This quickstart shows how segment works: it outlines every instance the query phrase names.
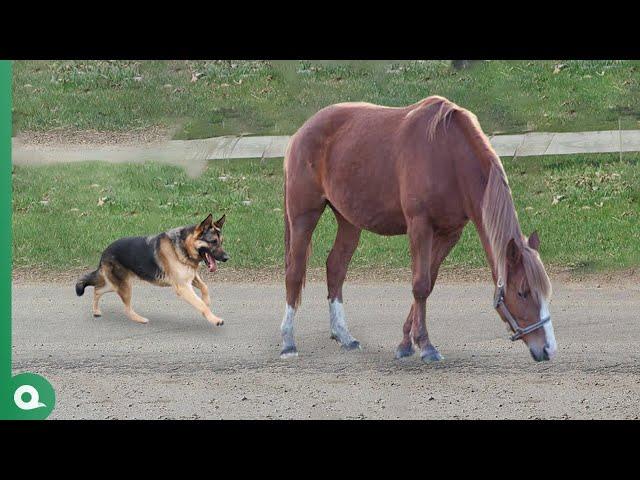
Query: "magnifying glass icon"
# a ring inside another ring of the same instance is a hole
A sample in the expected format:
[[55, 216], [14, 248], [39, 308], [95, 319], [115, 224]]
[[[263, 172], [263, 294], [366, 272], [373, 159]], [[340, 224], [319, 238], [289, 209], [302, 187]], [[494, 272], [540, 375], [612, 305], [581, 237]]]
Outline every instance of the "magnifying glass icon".
[[[47, 406], [39, 401], [39, 393], [33, 386], [29, 385], [22, 385], [15, 390], [14, 397], [14, 401], [17, 407], [23, 410], [33, 410], [39, 408], [45, 407]], [[26, 403], [23, 399], [23, 394], [29, 394], [30, 396], [29, 400]]]

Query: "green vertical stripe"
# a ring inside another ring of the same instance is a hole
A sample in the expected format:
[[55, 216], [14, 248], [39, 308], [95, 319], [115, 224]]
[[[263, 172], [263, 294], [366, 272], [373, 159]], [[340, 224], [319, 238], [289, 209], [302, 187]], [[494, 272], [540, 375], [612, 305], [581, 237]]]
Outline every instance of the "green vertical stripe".
[[11, 98], [11, 61], [0, 61], [0, 220], [2, 224], [0, 228], [0, 376], [0, 382], [8, 381], [11, 377], [11, 294], [12, 236], [11, 232], [12, 222], [11, 218], [12, 212], [11, 200], [12, 196], [11, 177], [12, 172], [11, 149], [11, 109], [12, 105]]

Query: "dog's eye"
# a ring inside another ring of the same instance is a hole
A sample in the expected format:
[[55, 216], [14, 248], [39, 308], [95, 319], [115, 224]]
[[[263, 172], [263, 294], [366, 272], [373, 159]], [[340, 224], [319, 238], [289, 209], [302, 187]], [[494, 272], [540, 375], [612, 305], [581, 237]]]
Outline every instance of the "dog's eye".
[[219, 240], [215, 239], [211, 242], [213, 246], [217, 246], [218, 245], [218, 241]]

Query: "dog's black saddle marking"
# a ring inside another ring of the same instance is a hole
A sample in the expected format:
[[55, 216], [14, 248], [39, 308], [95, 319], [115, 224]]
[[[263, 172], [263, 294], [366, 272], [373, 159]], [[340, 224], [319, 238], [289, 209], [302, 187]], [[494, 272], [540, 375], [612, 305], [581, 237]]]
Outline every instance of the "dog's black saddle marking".
[[156, 259], [155, 253], [158, 249], [161, 235], [153, 237], [128, 237], [117, 240], [107, 247], [102, 256], [101, 262], [105, 262], [118, 263], [135, 274], [142, 279], [148, 281], [153, 281], [159, 278], [163, 273], [161, 268]]

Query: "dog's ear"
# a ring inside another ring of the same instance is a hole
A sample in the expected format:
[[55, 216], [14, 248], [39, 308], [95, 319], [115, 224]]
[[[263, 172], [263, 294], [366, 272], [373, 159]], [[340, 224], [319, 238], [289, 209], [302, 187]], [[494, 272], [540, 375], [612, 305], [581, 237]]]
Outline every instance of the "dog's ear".
[[201, 233], [211, 228], [212, 224], [212, 214], [209, 214], [196, 228], [196, 233]]
[[219, 229], [221, 230], [225, 222], [225, 220], [226, 214], [223, 214], [223, 215], [221, 218], [214, 222], [214, 226]]

